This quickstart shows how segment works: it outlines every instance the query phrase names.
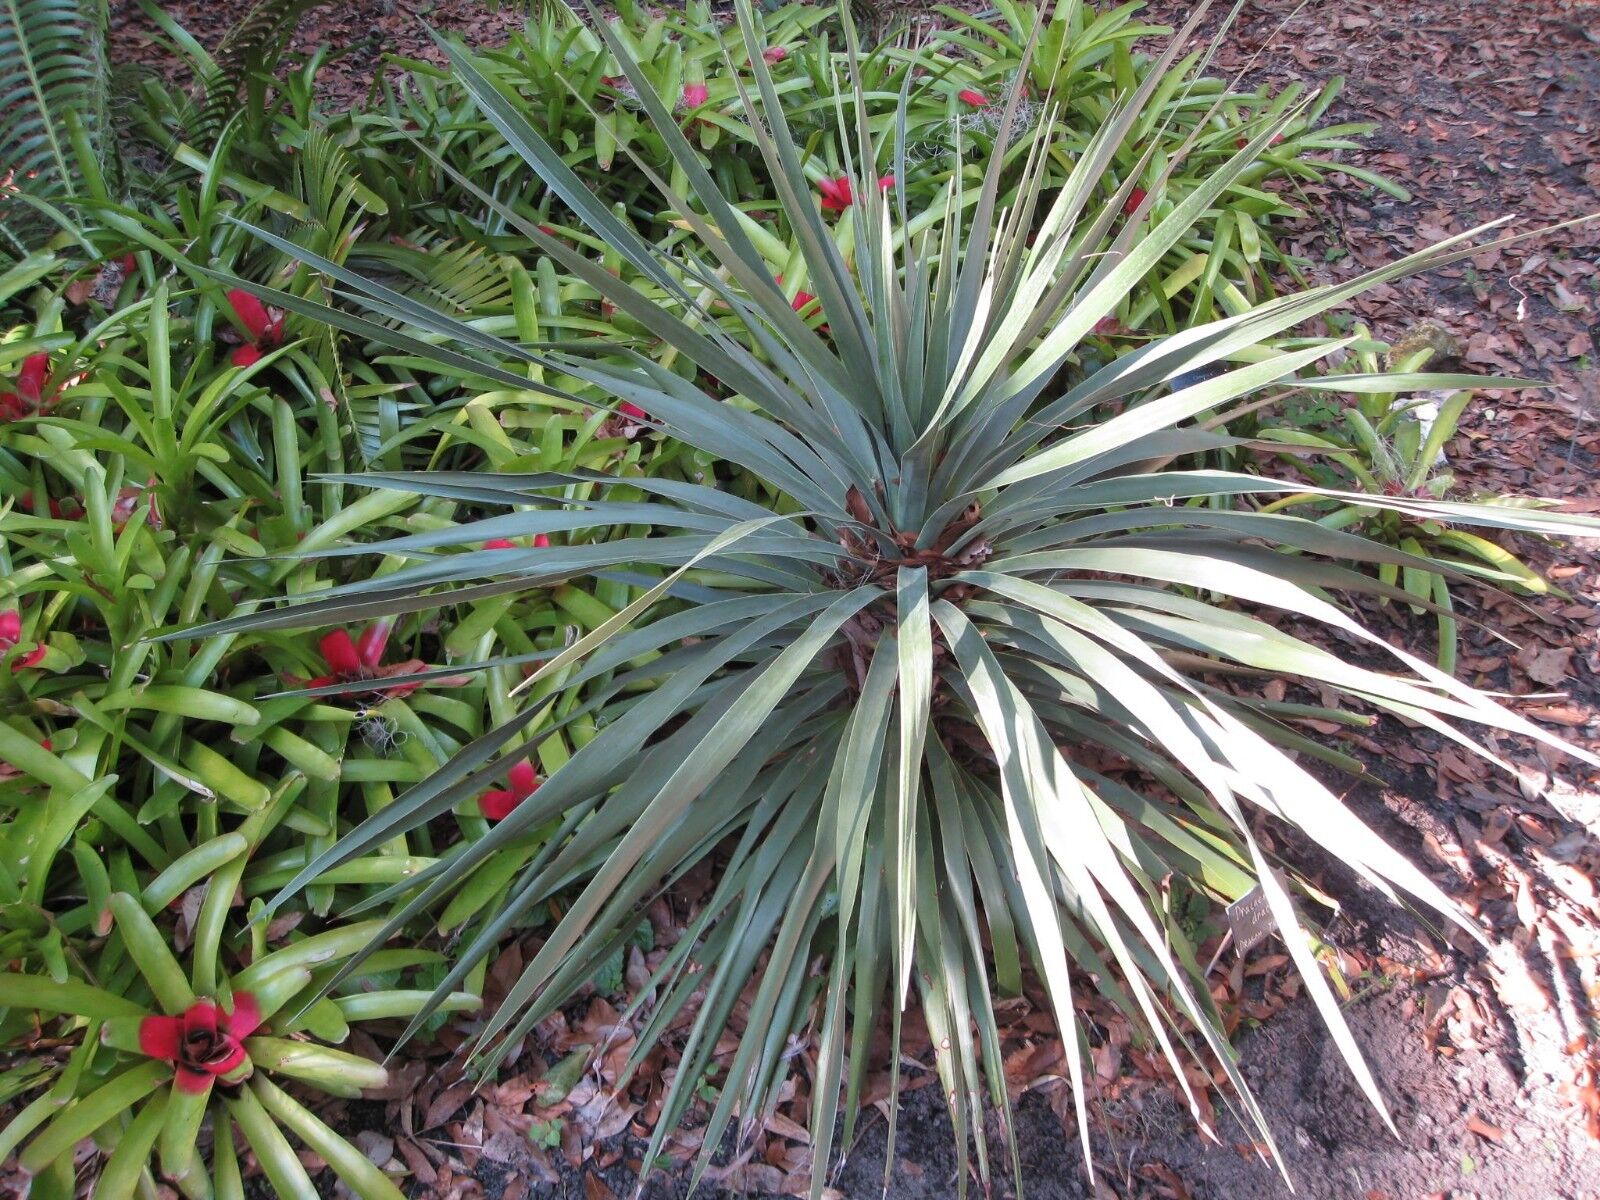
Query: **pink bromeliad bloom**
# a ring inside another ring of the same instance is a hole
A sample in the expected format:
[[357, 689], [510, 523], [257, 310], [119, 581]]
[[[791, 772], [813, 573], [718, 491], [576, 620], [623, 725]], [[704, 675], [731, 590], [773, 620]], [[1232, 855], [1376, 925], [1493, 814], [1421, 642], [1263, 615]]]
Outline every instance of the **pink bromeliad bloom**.
[[709, 98], [709, 92], [707, 86], [703, 83], [690, 83], [684, 85], [682, 93], [682, 107], [686, 109], [694, 109], [706, 104]]
[[[18, 609], [0, 610], [0, 655], [20, 646], [21, 638], [21, 615]], [[10, 664], [13, 672], [35, 667], [45, 657], [46, 647], [42, 644], [35, 644], [33, 648], [18, 655]]]
[[769, 47], [763, 51], [763, 59], [769, 65], [774, 65], [784, 60], [788, 54], [787, 48], [781, 45]]
[[502, 820], [539, 788], [541, 782], [532, 765], [525, 760], [516, 763], [508, 771], [509, 789], [491, 789], [479, 797], [478, 804], [482, 815], [489, 820]]
[[971, 88], [958, 91], [958, 99], [967, 105], [977, 108], [987, 107], [991, 101], [981, 92]]
[[251, 336], [251, 342], [236, 348], [229, 358], [235, 367], [247, 367], [258, 361], [267, 352], [282, 344], [284, 336], [284, 319], [281, 313], [274, 317], [257, 297], [241, 289], [231, 289], [225, 294], [235, 314]]
[[236, 992], [231, 1013], [211, 999], [199, 999], [179, 1016], [148, 1015], [140, 1023], [138, 1033], [140, 1051], [149, 1057], [173, 1063], [176, 1069], [176, 1086], [183, 1092], [200, 1095], [209, 1091], [214, 1081], [237, 1082], [249, 1073], [248, 1057], [242, 1042], [262, 1024], [259, 1004], [249, 992]]

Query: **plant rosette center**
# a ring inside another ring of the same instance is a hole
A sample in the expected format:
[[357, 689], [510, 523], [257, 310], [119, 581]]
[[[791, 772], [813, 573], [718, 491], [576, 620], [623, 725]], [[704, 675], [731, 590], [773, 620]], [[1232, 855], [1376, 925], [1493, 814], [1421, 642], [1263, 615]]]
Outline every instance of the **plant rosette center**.
[[836, 572], [826, 574], [829, 585], [843, 589], [872, 583], [892, 590], [899, 570], [904, 567], [923, 567], [932, 583], [981, 566], [993, 555], [993, 548], [985, 539], [967, 537], [982, 515], [976, 502], [968, 507], [939, 533], [929, 546], [918, 546], [915, 532], [883, 528], [870, 509], [862, 493], [852, 485], [846, 496], [846, 509], [860, 528], [847, 526], [840, 530], [838, 541], [849, 556]]
[[262, 1024], [261, 1010], [254, 996], [247, 992], [235, 993], [231, 1012], [213, 999], [198, 999], [179, 1015], [151, 1015], [109, 1021], [102, 1027], [102, 1041], [113, 1047], [171, 1063], [175, 1069], [175, 1083], [180, 1090], [194, 1094], [206, 1093], [215, 1082], [229, 1087], [247, 1080], [254, 1070], [243, 1042]]

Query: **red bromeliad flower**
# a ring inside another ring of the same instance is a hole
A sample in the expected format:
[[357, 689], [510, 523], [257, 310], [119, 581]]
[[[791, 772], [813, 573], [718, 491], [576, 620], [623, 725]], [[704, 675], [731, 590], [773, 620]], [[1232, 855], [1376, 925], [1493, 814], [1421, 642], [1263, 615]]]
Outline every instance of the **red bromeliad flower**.
[[516, 763], [508, 771], [510, 789], [492, 789], [484, 793], [478, 800], [480, 811], [485, 818], [496, 821], [504, 819], [524, 800], [538, 789], [541, 782], [531, 764], [525, 760]]
[[[822, 198], [821, 204], [824, 211], [843, 212], [853, 204], [854, 200], [852, 184], [849, 175], [841, 175], [835, 178], [825, 178], [818, 183], [818, 190]], [[880, 191], [885, 191], [894, 185], [895, 179], [894, 174], [887, 174], [879, 178], [878, 185]]]
[[774, 65], [784, 60], [788, 54], [786, 47], [779, 45], [769, 47], [763, 51], [763, 58], [768, 65]]
[[[21, 615], [18, 609], [0, 610], [0, 655], [20, 646], [21, 637]], [[35, 667], [45, 657], [46, 647], [41, 643], [36, 643], [32, 649], [18, 655], [10, 664], [13, 672]]]
[[707, 103], [709, 96], [708, 87], [703, 83], [690, 83], [684, 85], [682, 93], [682, 107], [686, 109], [695, 109]]
[[[505, 538], [497, 538], [484, 542], [483, 549], [516, 549], [520, 548], [515, 541]], [[534, 548], [547, 548], [551, 545], [548, 536], [542, 533], [534, 536], [533, 541]]]
[[[321, 653], [329, 672], [307, 680], [285, 672], [285, 679], [296, 686], [319, 688], [341, 683], [371, 682], [366, 691], [378, 697], [399, 699], [409, 695], [423, 686], [422, 681], [387, 684], [381, 681], [398, 676], [413, 675], [425, 670], [427, 665], [420, 659], [413, 658], [398, 662], [384, 663], [383, 659], [392, 627], [392, 621], [379, 620], [374, 622], [354, 640], [347, 630], [335, 629], [318, 640]], [[463, 686], [468, 680], [464, 675], [426, 680], [432, 686], [450, 687]]]
[[843, 212], [854, 202], [850, 178], [842, 175], [836, 178], [825, 178], [818, 182], [818, 190], [822, 198], [821, 204], [824, 211]]
[[623, 401], [618, 405], [617, 410], [620, 414], [636, 422], [644, 422], [650, 419], [649, 414], [641, 407], [631, 402]]
[[16, 380], [16, 391], [0, 392], [0, 420], [19, 420], [43, 408], [45, 403], [44, 386], [49, 376], [49, 362], [47, 353], [37, 353], [24, 358]]
[[251, 1068], [243, 1043], [262, 1023], [259, 1005], [249, 992], [235, 993], [231, 1014], [211, 999], [198, 999], [180, 1016], [147, 1016], [139, 1023], [138, 1040], [140, 1051], [149, 1057], [174, 1063], [177, 1088], [194, 1095], [208, 1092], [215, 1079], [234, 1084], [249, 1076]]
[[[350, 683], [416, 673], [426, 666], [420, 659], [384, 664], [383, 659], [393, 622], [379, 620], [374, 622], [355, 639], [344, 629], [333, 630], [319, 639], [319, 649], [330, 672], [304, 681], [304, 686], [314, 688], [340, 683]], [[399, 698], [409, 695], [420, 687], [420, 682], [387, 686], [375, 686], [372, 690], [387, 697]], [[441, 684], [453, 685], [456, 681], [437, 680]]]
[[1123, 206], [1123, 213], [1131, 216], [1147, 198], [1147, 192], [1142, 188], [1136, 186], [1132, 189]]
[[24, 399], [29, 400], [37, 405], [43, 399], [43, 389], [49, 373], [48, 355], [44, 353], [36, 353], [25, 358], [17, 380], [18, 394]]
[[[817, 309], [820, 313], [820, 304], [814, 295], [801, 289], [797, 291], [791, 303], [793, 310], [800, 315], [808, 317], [812, 315], [811, 310], [813, 305], [817, 305]], [[828, 333], [828, 327], [826, 323], [818, 325], [819, 332]], [[784, 278], [782, 274], [777, 274], [774, 278], [779, 285], [783, 284]]]
[[251, 343], [237, 347], [229, 358], [236, 367], [247, 367], [258, 361], [266, 352], [282, 344], [284, 336], [284, 319], [281, 313], [274, 318], [257, 297], [241, 289], [231, 289], [225, 294], [235, 314], [251, 336]]
[[984, 94], [971, 88], [958, 91], [958, 99], [967, 105], [977, 108], [987, 107], [990, 101]]
[[337, 629], [323, 636], [319, 641], [320, 650], [332, 674], [309, 681], [309, 686], [323, 686], [335, 682], [346, 682], [371, 678], [380, 666], [392, 626], [388, 622], [378, 621], [370, 625], [354, 642], [347, 630]]

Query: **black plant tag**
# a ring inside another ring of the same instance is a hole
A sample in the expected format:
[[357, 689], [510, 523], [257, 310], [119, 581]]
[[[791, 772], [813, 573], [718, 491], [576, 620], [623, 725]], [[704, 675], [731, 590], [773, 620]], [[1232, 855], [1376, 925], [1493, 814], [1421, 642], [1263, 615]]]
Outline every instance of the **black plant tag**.
[[[1242, 956], [1266, 937], [1277, 932], [1277, 927], [1272, 915], [1263, 887], [1258, 885], [1226, 909], [1226, 916], [1236, 952]], [[1287, 885], [1281, 874], [1274, 872], [1276, 880], [1287, 892]]]

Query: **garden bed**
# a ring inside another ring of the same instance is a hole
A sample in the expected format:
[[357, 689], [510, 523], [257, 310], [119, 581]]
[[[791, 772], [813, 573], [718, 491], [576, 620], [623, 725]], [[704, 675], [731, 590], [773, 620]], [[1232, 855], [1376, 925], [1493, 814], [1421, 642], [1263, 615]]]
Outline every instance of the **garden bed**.
[[[1303, 846], [1287, 845], [1289, 859], [1356, 901], [1334, 936], [1354, 1001], [1349, 1018], [1392, 1104], [1401, 1140], [1392, 1140], [1366, 1106], [1272, 940], [1238, 963], [1225, 951], [1215, 971], [1216, 996], [1244, 1032], [1245, 1061], [1301, 1195], [1396, 1200], [1440, 1194], [1511, 1200], [1584, 1195], [1584, 1181], [1600, 1176], [1597, 1050], [1584, 1014], [1595, 1003], [1600, 924], [1594, 905], [1600, 811], [1593, 775], [1506, 736], [1498, 745], [1520, 774], [1501, 777], [1429, 733], [1387, 721], [1348, 740], [1378, 777], [1352, 794], [1353, 805], [1502, 939], [1494, 954], [1444, 947]], [[1337, 174], [1295, 184], [1293, 197], [1308, 219], [1278, 233], [1286, 249], [1310, 260], [1313, 279], [1340, 279], [1511, 208], [1542, 222], [1578, 217], [1595, 206], [1599, 73], [1582, 5], [1546, 4], [1517, 9], [1515, 25], [1477, 36], [1463, 21], [1468, 5], [1437, 0], [1422, 4], [1256, 5], [1227, 42], [1219, 64], [1279, 83], [1350, 76], [1334, 116], [1383, 122], [1359, 161], [1386, 172], [1416, 196], [1402, 204]], [[1593, 466], [1600, 456], [1594, 334], [1599, 236], [1589, 225], [1377, 290], [1354, 305], [1382, 338], [1397, 342], [1426, 318], [1445, 326], [1470, 369], [1550, 379], [1549, 391], [1486, 392], [1447, 451], [1460, 477], [1482, 491], [1550, 494], [1577, 511], [1600, 511]], [[382, 1165], [404, 1163], [419, 1195], [624, 1195], [649, 1125], [648, 1104], [621, 1114], [603, 1093], [611, 1058], [553, 1103], [539, 1081], [576, 1046], [628, 1038], [608, 1000], [596, 994], [545, 1021], [496, 1085], [478, 1094], [438, 1069], [462, 1039], [450, 1032], [422, 1057], [400, 1064], [386, 1093], [326, 1109], [329, 1119]], [[1157, 1063], [1097, 1056], [1099, 1192], [1083, 1182], [1060, 1051], [1043, 1007], [1017, 1001], [1003, 1013], [1008, 1082], [1022, 1094], [1023, 1183], [1028, 1195], [1208, 1200], [1287, 1194], [1241, 1128], [1219, 1116], [1220, 1147], [1198, 1138]], [[1597, 557], [1591, 545], [1548, 547], [1525, 537], [1516, 547], [1567, 594], [1499, 602], [1473, 612], [1488, 628], [1462, 624], [1462, 676], [1516, 697], [1522, 710], [1592, 748], [1600, 745]], [[914, 1030], [906, 1051], [924, 1065], [911, 1071], [889, 1196], [952, 1195], [955, 1160], [943, 1106]], [[405, 5], [338, 11], [337, 29], [312, 14], [296, 43], [308, 47], [359, 26], [367, 47], [318, 80], [333, 101], [357, 99], [383, 51], [438, 60]], [[753, 1155], [717, 1171], [719, 1185], [735, 1195], [790, 1187], [810, 1169], [804, 1133], [787, 1117], [769, 1124]], [[882, 1121], [871, 1120], [835, 1186], [848, 1198], [876, 1193], [883, 1173]], [[463, 1], [425, 15], [482, 44], [497, 44], [518, 19], [508, 9], [489, 14]], [[124, 5], [114, 19], [113, 57], [147, 61], [139, 17]], [[228, 28], [228, 7], [166, 5], [167, 12], [199, 34]], [[1417, 636], [1403, 606], [1369, 607], [1367, 617], [1399, 645]], [[522, 963], [516, 944], [489, 973], [490, 1001]], [[651, 916], [656, 947], [682, 925], [671, 909]], [[646, 1194], [679, 1195], [684, 1175], [675, 1172]], [[626, 984], [637, 984], [643, 955], [628, 954]], [[547, 1145], [526, 1136], [536, 1120]]]

